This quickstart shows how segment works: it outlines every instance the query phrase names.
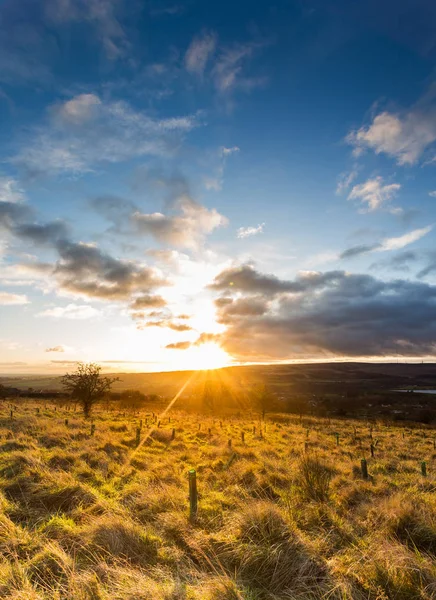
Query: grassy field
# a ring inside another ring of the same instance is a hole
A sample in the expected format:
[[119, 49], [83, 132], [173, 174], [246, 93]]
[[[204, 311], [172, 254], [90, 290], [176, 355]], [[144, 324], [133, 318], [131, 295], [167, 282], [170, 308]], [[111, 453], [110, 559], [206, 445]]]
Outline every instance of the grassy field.
[[[363, 421], [316, 419], [269, 413], [261, 423], [258, 415], [215, 417], [171, 411], [154, 419], [150, 413], [136, 414], [96, 411], [94, 418], [95, 433], [79, 412], [19, 399], [11, 417], [9, 403], [3, 402], [0, 411], [0, 595], [1, 599], [116, 600], [250, 600], [307, 599], [400, 600], [436, 598], [436, 493], [434, 431], [425, 427], [368, 423]], [[199, 497], [197, 517], [189, 518], [188, 471], [196, 468]], [[368, 478], [362, 477], [361, 458], [367, 458]], [[422, 461], [426, 461], [427, 477], [421, 473]], [[138, 447], [137, 428], [142, 420]]]

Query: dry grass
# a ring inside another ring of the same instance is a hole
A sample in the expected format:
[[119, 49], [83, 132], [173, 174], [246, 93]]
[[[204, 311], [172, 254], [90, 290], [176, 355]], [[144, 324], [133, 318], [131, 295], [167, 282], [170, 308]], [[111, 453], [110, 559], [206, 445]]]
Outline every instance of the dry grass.
[[[95, 435], [79, 414], [57, 407], [56, 411], [23, 401], [11, 421], [7, 403], [0, 407], [0, 598], [7, 600], [348, 600], [428, 600], [436, 598], [436, 453], [433, 447], [434, 430], [373, 422], [373, 436], [377, 441], [374, 459], [370, 454], [370, 431], [368, 423], [348, 420], [300, 419], [286, 415], [268, 415], [264, 424], [252, 416], [227, 418], [223, 420], [171, 411], [171, 423], [165, 415], [158, 430], [143, 426], [140, 446], [136, 448], [135, 437], [139, 419], [151, 421], [150, 414], [130, 415], [95, 413]], [[197, 519], [189, 520], [187, 471], [193, 467], [197, 472], [199, 496]], [[369, 479], [363, 480], [359, 462], [364, 457], [368, 460]], [[427, 461], [428, 477], [421, 476], [420, 461]]]

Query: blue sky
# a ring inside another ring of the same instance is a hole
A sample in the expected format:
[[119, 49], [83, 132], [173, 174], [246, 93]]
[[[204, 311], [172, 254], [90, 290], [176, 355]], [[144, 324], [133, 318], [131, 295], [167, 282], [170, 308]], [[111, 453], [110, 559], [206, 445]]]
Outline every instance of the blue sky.
[[267, 2], [158, 2], [135, 0], [2, 0], [0, 12], [0, 373], [61, 371], [78, 360], [94, 360], [113, 370], [154, 370], [218, 366], [231, 363], [310, 360], [433, 358], [436, 338], [435, 232], [436, 216], [436, 6], [430, 1], [389, 0], [365, 2], [306, 0]]

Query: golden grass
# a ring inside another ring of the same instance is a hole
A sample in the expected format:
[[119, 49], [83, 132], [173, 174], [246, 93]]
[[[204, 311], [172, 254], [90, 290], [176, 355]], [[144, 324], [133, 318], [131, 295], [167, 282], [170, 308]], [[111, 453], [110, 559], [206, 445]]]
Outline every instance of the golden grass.
[[[0, 407], [0, 598], [7, 600], [292, 600], [430, 600], [436, 598], [436, 455], [431, 428], [373, 423], [374, 458], [370, 453], [370, 425], [362, 421], [300, 418], [288, 415], [268, 415], [262, 424], [258, 415], [219, 417], [189, 414], [173, 410], [150, 428], [151, 413], [127, 414], [105, 413], [103, 408], [95, 413], [95, 433], [91, 437], [90, 426], [79, 414], [60, 407], [36, 410], [36, 403], [21, 401], [11, 421], [7, 403]], [[199, 496], [197, 517], [190, 520], [187, 472], [196, 468]], [[369, 479], [363, 479], [359, 463], [364, 456], [368, 460]], [[141, 442], [136, 448], [136, 428], [142, 418]], [[428, 477], [421, 476], [420, 462], [427, 461]]]

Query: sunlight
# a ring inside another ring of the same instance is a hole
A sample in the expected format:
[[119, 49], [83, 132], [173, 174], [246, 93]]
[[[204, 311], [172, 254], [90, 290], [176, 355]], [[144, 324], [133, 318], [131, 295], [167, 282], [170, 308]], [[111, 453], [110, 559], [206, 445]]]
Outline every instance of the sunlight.
[[218, 345], [216, 343], [210, 342], [197, 347], [190, 348], [184, 352], [180, 363], [177, 364], [178, 368], [197, 370], [205, 370], [222, 368], [230, 363], [230, 356]]

